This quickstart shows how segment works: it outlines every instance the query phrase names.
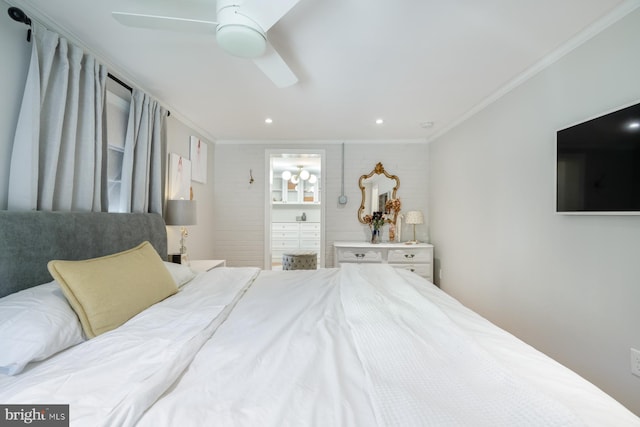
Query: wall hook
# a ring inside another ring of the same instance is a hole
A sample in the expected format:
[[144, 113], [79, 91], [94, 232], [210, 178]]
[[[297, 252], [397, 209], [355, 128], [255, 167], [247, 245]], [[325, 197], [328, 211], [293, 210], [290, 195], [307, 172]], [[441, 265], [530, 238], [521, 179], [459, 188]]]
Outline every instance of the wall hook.
[[250, 177], [249, 184], [253, 184], [255, 180], [254, 179], [252, 175], [252, 169], [250, 169]]

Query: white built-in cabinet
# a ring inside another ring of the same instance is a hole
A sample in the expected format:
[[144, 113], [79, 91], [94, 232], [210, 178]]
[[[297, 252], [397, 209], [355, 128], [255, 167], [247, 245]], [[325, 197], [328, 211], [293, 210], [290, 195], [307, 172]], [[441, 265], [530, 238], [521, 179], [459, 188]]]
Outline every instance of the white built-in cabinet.
[[295, 222], [273, 222], [271, 239], [272, 243], [272, 262], [277, 263], [281, 262], [283, 253], [298, 250], [303, 250], [314, 251], [320, 254], [321, 238], [321, 224], [318, 222], [310, 222], [299, 221]]
[[297, 185], [288, 180], [284, 180], [280, 177], [274, 177], [271, 189], [272, 204], [316, 204], [320, 203], [320, 194], [318, 181], [314, 185], [308, 181], [300, 181]]

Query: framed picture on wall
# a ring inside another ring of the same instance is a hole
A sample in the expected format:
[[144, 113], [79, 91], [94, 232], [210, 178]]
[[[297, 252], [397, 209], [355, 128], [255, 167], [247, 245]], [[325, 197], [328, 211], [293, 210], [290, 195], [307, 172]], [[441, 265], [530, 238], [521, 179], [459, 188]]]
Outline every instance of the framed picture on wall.
[[191, 174], [192, 174], [191, 161], [184, 157], [174, 153], [169, 153], [169, 166], [168, 170], [169, 174], [169, 199], [179, 199], [190, 200]]
[[207, 143], [194, 136], [190, 136], [190, 159], [192, 164], [191, 179], [194, 181], [201, 183], [206, 184], [207, 180]]

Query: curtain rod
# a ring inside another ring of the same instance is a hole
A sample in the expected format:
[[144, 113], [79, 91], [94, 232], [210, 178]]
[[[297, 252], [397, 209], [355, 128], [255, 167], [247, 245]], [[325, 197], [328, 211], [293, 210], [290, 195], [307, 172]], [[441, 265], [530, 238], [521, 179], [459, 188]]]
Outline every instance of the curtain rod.
[[[132, 92], [132, 87], [127, 84], [117, 77], [110, 73], [108, 73], [108, 77], [114, 81], [119, 84], [130, 92]], [[171, 114], [169, 110], [167, 110], [167, 116], [170, 116]]]
[[[8, 15], [15, 21], [23, 23], [28, 26], [31, 27], [31, 19], [20, 9], [16, 7], [9, 7], [8, 11]], [[119, 84], [125, 88], [130, 92], [132, 92], [132, 87], [110, 73], [108, 73], [108, 77]], [[27, 36], [27, 41], [30, 42], [31, 40], [31, 29], [30, 27]], [[167, 110], [167, 116], [170, 116], [170, 111]]]
[[110, 73], [108, 73], [107, 76], [114, 81], [119, 84], [130, 92], [132, 92], [132, 87], [128, 85], [124, 82]]

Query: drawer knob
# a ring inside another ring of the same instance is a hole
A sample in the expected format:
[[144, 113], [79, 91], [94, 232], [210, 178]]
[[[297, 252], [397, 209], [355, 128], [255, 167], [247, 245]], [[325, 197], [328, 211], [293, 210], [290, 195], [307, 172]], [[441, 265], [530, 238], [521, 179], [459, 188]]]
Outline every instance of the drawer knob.
[[356, 253], [355, 256], [360, 259], [360, 258], [364, 258], [365, 254], [361, 253]]
[[415, 254], [407, 254], [403, 255], [406, 256], [404, 257], [410, 259], [415, 257]]

